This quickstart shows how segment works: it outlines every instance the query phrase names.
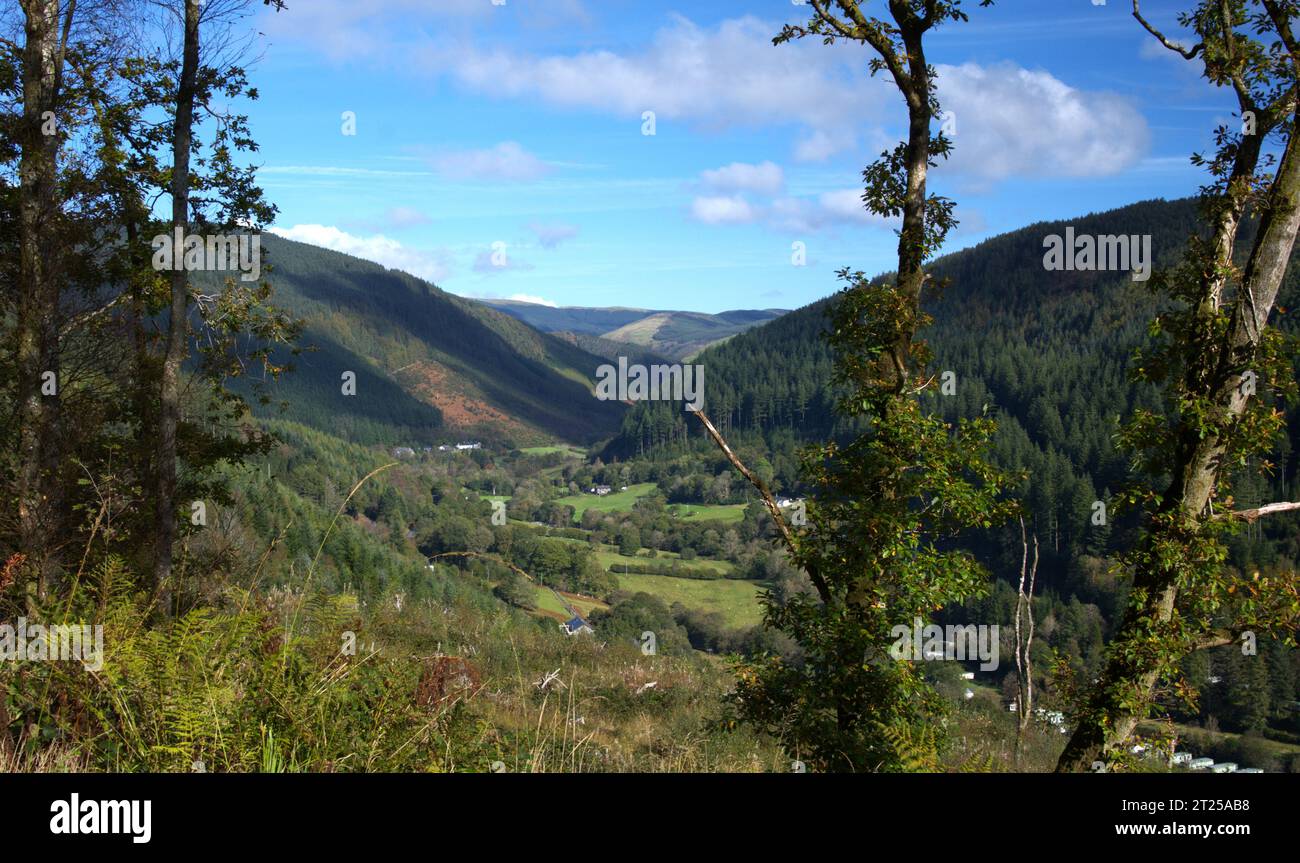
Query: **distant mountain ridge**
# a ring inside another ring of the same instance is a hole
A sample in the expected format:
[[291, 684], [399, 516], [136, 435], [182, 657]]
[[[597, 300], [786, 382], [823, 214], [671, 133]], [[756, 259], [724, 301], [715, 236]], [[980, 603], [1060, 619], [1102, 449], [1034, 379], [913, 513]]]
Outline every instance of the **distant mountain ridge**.
[[487, 299], [482, 302], [516, 317], [543, 332], [600, 338], [608, 341], [641, 347], [657, 355], [676, 360], [684, 360], [737, 334], [786, 314], [783, 309], [732, 310], [714, 314], [696, 312], [642, 309], [623, 307], [555, 307], [512, 300]]

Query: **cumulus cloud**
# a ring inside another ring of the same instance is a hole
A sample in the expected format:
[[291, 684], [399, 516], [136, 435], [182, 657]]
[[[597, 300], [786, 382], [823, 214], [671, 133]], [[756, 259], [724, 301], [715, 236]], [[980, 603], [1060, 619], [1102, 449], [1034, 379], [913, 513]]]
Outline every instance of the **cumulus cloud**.
[[724, 192], [737, 192], [746, 191], [771, 195], [779, 193], [784, 187], [784, 173], [779, 166], [769, 160], [756, 165], [738, 162], [713, 170], [707, 170], [701, 173], [702, 183], [711, 189]]
[[272, 10], [264, 10], [258, 27], [275, 40], [297, 39], [311, 45], [335, 61], [351, 61], [364, 58], [386, 63], [403, 64], [405, 58], [393, 48], [423, 31], [412, 23], [434, 18], [439, 27], [462, 27], [476, 23], [491, 24], [507, 16], [528, 27], [553, 27], [588, 21], [589, 16], [581, 0], [548, 0], [544, 3], [495, 3], [489, 0], [321, 0], [311, 0], [310, 15], [275, 14]]
[[947, 169], [986, 180], [999, 180], [1014, 176], [1092, 177], [1113, 175], [1137, 163], [1149, 147], [1150, 133], [1144, 118], [1129, 101], [1113, 93], [1082, 91], [1069, 86], [1045, 71], [1030, 71], [1008, 63], [986, 66], [970, 63], [959, 66], [938, 66], [938, 93], [946, 111], [951, 112], [956, 132], [949, 135], [957, 145]]
[[769, 221], [772, 225], [784, 230], [803, 231], [814, 231], [841, 226], [890, 226], [893, 222], [867, 210], [862, 200], [862, 188], [853, 188], [826, 192], [810, 197], [786, 197], [775, 200], [770, 208]]
[[741, 196], [697, 196], [692, 203], [691, 215], [696, 221], [713, 225], [761, 224], [783, 231], [816, 231], [841, 226], [891, 226], [894, 222], [867, 211], [862, 203], [862, 189], [841, 189], [810, 196], [778, 196], [763, 204], [753, 203]]
[[806, 162], [822, 162], [839, 152], [852, 148], [856, 142], [856, 136], [844, 130], [832, 135], [821, 129], [816, 129], [800, 137], [795, 145], [794, 156], [796, 160]]
[[758, 220], [760, 211], [741, 196], [703, 196], [694, 198], [691, 210], [692, 217], [698, 221], [708, 224], [746, 224]]
[[684, 120], [705, 128], [801, 124], [813, 134], [821, 132], [808, 154], [822, 156], [851, 142], [853, 118], [873, 115], [891, 94], [880, 79], [863, 79], [867, 49], [847, 43], [826, 47], [816, 39], [774, 47], [771, 40], [779, 25], [749, 16], [724, 21], [707, 29], [679, 15], [673, 15], [669, 24], [656, 32], [646, 49], [624, 53], [598, 49], [566, 55], [536, 56], [504, 48], [484, 50], [472, 45], [461, 45], [427, 55], [423, 61], [429, 71], [447, 72], [473, 90], [500, 97], [531, 98], [559, 107], [593, 109], [639, 120], [644, 111], [654, 111], [659, 120]]
[[398, 269], [432, 282], [437, 282], [451, 275], [451, 269], [446, 257], [442, 252], [433, 253], [405, 247], [399, 242], [383, 235], [361, 236], [350, 234], [335, 227], [316, 224], [300, 224], [287, 228], [271, 227], [270, 233], [285, 238], [333, 250], [371, 261], [392, 269]]
[[548, 249], [555, 249], [562, 243], [577, 236], [580, 230], [575, 226], [564, 224], [553, 224], [531, 223], [528, 228], [537, 238], [542, 247]]
[[515, 142], [503, 142], [491, 148], [485, 149], [442, 152], [429, 156], [428, 161], [438, 172], [450, 178], [461, 179], [526, 182], [539, 179], [550, 172], [550, 166]]

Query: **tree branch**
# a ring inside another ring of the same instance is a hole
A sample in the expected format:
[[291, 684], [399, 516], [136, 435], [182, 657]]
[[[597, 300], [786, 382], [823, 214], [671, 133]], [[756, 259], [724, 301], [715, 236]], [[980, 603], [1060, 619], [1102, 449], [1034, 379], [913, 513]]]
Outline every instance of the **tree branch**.
[[1166, 48], [1177, 53], [1185, 59], [1190, 60], [1196, 57], [1205, 47], [1203, 42], [1199, 42], [1190, 49], [1186, 49], [1168, 39], [1145, 20], [1139, 9], [1139, 0], [1133, 0], [1133, 15], [1140, 24]]
[[[780, 508], [765, 482], [742, 462], [702, 410], [692, 411], [699, 420], [710, 437], [729, 461], [759, 493], [790, 553], [797, 557], [798, 550], [795, 537]], [[828, 586], [814, 566], [808, 565], [806, 569], [823, 602], [830, 605], [833, 598]]]
[[1237, 519], [1252, 522], [1263, 516], [1281, 512], [1300, 510], [1300, 502], [1278, 502], [1251, 509], [1226, 513], [1222, 517]]

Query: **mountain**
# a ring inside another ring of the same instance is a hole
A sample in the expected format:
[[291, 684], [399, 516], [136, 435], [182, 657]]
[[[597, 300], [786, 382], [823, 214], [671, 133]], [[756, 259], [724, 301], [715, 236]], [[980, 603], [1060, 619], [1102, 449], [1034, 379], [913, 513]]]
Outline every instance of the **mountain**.
[[[1085, 518], [1090, 503], [1116, 491], [1128, 478], [1128, 462], [1112, 441], [1120, 419], [1139, 407], [1161, 410], [1158, 394], [1129, 380], [1129, 363], [1162, 299], [1128, 273], [1081, 271], [1057, 272], [1044, 269], [1044, 238], [1073, 226], [1079, 235], [1150, 235], [1156, 269], [1174, 264], [1200, 222], [1194, 200], [1151, 200], [1073, 219], [1028, 226], [937, 259], [929, 269], [936, 283], [947, 285], [925, 304], [935, 321], [921, 333], [934, 351], [933, 373], [952, 372], [957, 383], [956, 395], [936, 398], [935, 405], [948, 420], [979, 415], [986, 405], [999, 421], [994, 458], [1007, 468], [1027, 471], [1030, 477], [1018, 492], [1041, 535], [1063, 551], [1098, 541]], [[836, 415], [831, 352], [824, 339], [829, 297], [703, 351], [694, 361], [707, 366], [705, 411], [734, 444], [757, 449], [774, 466], [778, 483], [788, 488], [799, 482], [795, 451], [800, 443], [843, 437], [853, 431]], [[641, 402], [628, 412], [620, 432], [601, 453], [605, 461], [648, 454], [670, 459], [686, 449], [706, 450], [711, 446], [677, 404]], [[1300, 412], [1292, 411], [1289, 435], [1274, 454], [1275, 472], [1248, 470], [1235, 487], [1238, 502], [1294, 499], [1300, 492]], [[1280, 327], [1294, 334], [1300, 326], [1284, 311], [1300, 303], [1300, 280], [1292, 266], [1279, 298]], [[1281, 553], [1294, 560], [1300, 549], [1295, 523], [1278, 520], [1266, 530], [1292, 532]], [[1247, 248], [1255, 226], [1246, 225], [1238, 248]]]
[[[305, 423], [353, 441], [397, 445], [434, 444], [472, 436], [518, 445], [561, 439], [582, 444], [613, 433], [625, 408], [618, 403], [597, 401], [592, 394], [595, 370], [605, 360], [566, 340], [537, 331], [515, 317], [449, 293], [413, 276], [344, 254], [264, 234], [261, 253], [272, 269], [267, 277], [275, 287], [274, 302], [306, 322], [300, 345], [307, 350], [291, 360], [295, 370], [267, 387], [270, 398], [286, 408], [261, 407], [260, 412]], [[356, 395], [342, 394], [342, 375], [349, 370], [356, 374]]]
[[673, 360], [684, 360], [709, 347], [758, 325], [779, 317], [787, 311], [778, 309], [728, 311], [716, 314], [678, 311], [663, 311], [618, 307], [605, 308], [555, 307], [509, 300], [482, 300], [488, 304], [520, 319], [543, 332], [602, 338], [609, 341], [637, 346]]

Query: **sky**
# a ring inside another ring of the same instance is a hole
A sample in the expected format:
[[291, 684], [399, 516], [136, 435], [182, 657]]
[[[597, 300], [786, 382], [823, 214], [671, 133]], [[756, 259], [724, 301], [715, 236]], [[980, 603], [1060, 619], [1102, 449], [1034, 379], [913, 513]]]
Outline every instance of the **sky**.
[[[896, 265], [896, 226], [865, 211], [861, 170], [902, 136], [906, 108], [887, 76], [870, 77], [868, 48], [813, 39], [773, 46], [783, 23], [806, 21], [810, 10], [795, 0], [698, 0], [690, 4], [642, 0], [289, 0], [287, 11], [258, 13], [259, 46], [248, 73], [261, 98], [241, 104], [261, 149], [251, 156], [267, 196], [279, 209], [273, 232], [405, 270], [464, 297], [521, 299], [561, 306], [620, 306], [712, 312], [743, 308], [797, 308], [835, 292], [841, 267], [878, 274]], [[953, 251], [1041, 220], [1066, 219], [1150, 198], [1191, 196], [1204, 179], [1188, 157], [1210, 147], [1214, 126], [1235, 121], [1231, 95], [1200, 79], [1195, 66], [1158, 45], [1133, 18], [1128, 0], [1001, 0], [989, 9], [967, 0], [970, 22], [946, 25], [926, 37], [954, 155], [932, 174], [931, 191], [956, 199], [959, 221], [943, 251]], [[1178, 0], [1145, 0], [1143, 14], [1176, 39]], [[864, 10], [883, 15], [883, 0], [865, 0]]]

